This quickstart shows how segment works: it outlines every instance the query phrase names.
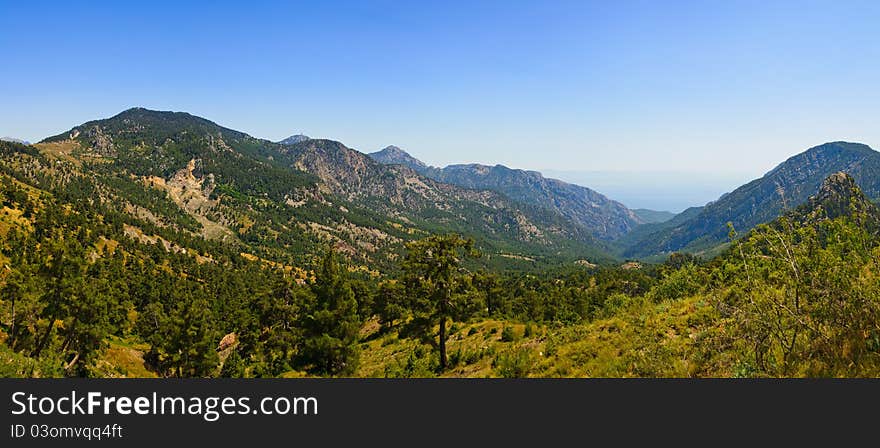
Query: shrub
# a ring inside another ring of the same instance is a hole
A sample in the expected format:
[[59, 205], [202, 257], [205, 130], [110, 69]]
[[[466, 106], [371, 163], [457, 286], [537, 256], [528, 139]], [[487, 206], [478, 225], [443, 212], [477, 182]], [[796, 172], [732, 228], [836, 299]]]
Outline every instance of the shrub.
[[526, 377], [532, 369], [533, 362], [531, 350], [520, 347], [503, 352], [493, 361], [493, 366], [498, 374], [502, 377], [507, 378], [519, 378]]
[[517, 338], [513, 327], [509, 326], [505, 326], [501, 333], [501, 342], [514, 342]]

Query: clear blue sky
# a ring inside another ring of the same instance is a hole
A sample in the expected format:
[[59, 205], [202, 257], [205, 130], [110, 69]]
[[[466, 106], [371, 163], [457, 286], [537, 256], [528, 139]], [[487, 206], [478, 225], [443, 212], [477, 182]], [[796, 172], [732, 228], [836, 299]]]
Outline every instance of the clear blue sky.
[[880, 2], [764, 2], [581, 1], [567, 2], [204, 2], [39, 2], [3, 0], [0, 4], [0, 99], [0, 133], [35, 141], [94, 118], [107, 117], [133, 106], [189, 112], [259, 137], [276, 140], [294, 133], [337, 139], [366, 153], [394, 143], [433, 165], [460, 162], [502, 163], [518, 168], [593, 171], [628, 171], [737, 172], [758, 176], [789, 156], [828, 140], [852, 140], [880, 147]]

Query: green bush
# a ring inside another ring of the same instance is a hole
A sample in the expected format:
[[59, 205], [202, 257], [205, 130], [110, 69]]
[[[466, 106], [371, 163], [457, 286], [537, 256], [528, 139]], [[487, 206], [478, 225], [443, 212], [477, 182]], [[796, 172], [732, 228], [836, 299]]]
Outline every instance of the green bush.
[[505, 326], [501, 333], [501, 342], [513, 342], [517, 339], [514, 328], [510, 326]]
[[496, 373], [502, 377], [507, 378], [518, 378], [527, 377], [532, 368], [533, 364], [532, 352], [528, 349], [520, 347], [503, 352], [495, 359], [493, 363]]

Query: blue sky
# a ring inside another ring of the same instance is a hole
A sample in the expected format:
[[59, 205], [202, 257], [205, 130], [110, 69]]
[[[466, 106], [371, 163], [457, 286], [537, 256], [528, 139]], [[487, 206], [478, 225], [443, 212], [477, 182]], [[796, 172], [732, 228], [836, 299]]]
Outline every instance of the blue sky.
[[747, 179], [761, 175], [786, 158], [809, 147], [831, 140], [861, 141], [880, 148], [880, 2], [670, 2], [513, 2], [185, 2], [0, 2], [0, 53], [5, 64], [0, 73], [0, 134], [38, 140], [94, 118], [107, 117], [133, 106], [189, 112], [273, 141], [297, 133], [336, 139], [365, 152], [394, 143], [435, 166], [455, 162], [501, 163], [519, 168], [575, 171], [733, 173]]

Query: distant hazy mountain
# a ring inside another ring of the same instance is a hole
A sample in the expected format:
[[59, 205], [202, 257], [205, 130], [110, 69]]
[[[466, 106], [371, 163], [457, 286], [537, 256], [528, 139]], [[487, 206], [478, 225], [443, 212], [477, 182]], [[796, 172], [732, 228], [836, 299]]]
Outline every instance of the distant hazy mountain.
[[277, 143], [284, 145], [290, 145], [298, 143], [305, 141], [310, 140], [310, 137], [301, 134], [297, 134], [280, 141]]
[[662, 210], [678, 213], [690, 207], [701, 206], [761, 175], [767, 169], [757, 169], [751, 172], [741, 172], [724, 171], [722, 166], [716, 171], [709, 172], [664, 170], [660, 171], [598, 171], [576, 170], [540, 170], [547, 177], [555, 178], [574, 184], [587, 186], [625, 205], [632, 210], [639, 209]]
[[31, 144], [27, 141], [23, 140], [12, 137], [0, 137], [0, 141], [4, 141], [11, 142], [28, 145]]
[[499, 192], [516, 201], [558, 213], [580, 225], [597, 237], [604, 240], [612, 240], [625, 234], [644, 221], [620, 203], [614, 201], [591, 189], [553, 179], [545, 178], [540, 172], [512, 169], [501, 165], [489, 166], [477, 164], [450, 165], [444, 168], [429, 167], [396, 146], [369, 155], [382, 163], [400, 164], [407, 166], [435, 180], [471, 189], [486, 189]]
[[853, 177], [870, 199], [880, 198], [880, 154], [864, 144], [841, 142], [833, 142], [814, 147], [785, 161], [762, 177], [740, 187], [701, 208], [694, 209], [685, 219], [676, 218], [668, 222], [675, 225], [656, 224], [652, 233], [640, 228], [640, 239], [630, 235], [619, 243], [627, 245], [622, 252], [626, 256], [641, 256], [683, 250], [698, 251], [716, 246], [728, 240], [728, 222], [732, 223], [739, 234], [743, 234], [758, 224], [773, 220], [785, 210], [790, 210], [806, 202], [810, 195], [818, 190], [824, 179], [836, 172], [843, 172]]
[[632, 212], [637, 216], [645, 223], [661, 223], [666, 222], [670, 220], [676, 216], [676, 214], [671, 212], [665, 211], [659, 211], [641, 208], [639, 209], [632, 209]]

